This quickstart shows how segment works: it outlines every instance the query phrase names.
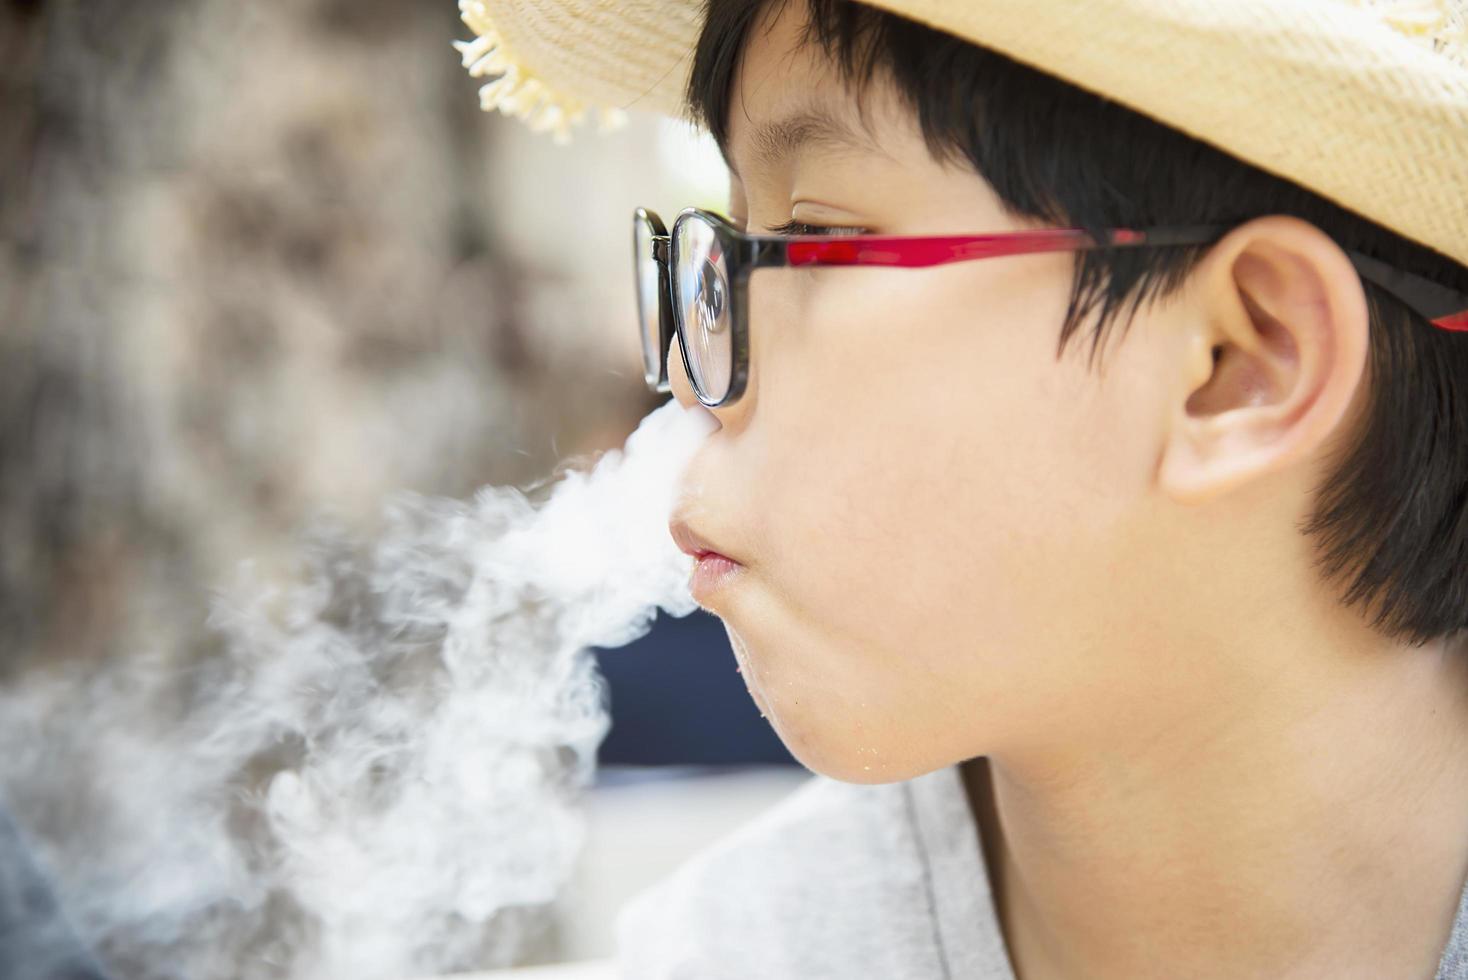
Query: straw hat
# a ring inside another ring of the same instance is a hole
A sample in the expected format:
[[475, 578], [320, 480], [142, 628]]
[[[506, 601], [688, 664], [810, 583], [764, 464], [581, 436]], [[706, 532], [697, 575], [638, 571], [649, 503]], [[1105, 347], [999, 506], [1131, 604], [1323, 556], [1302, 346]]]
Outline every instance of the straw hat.
[[[1132, 108], [1279, 176], [1283, 176], [1468, 266], [1468, 0], [862, 0], [870, 4], [995, 50]], [[596, 113], [604, 130], [624, 123], [626, 108], [683, 117], [683, 97], [703, 16], [703, 0], [460, 0], [461, 15], [479, 38], [456, 44], [471, 75], [499, 75], [480, 90], [482, 108], [498, 108], [568, 141], [571, 127]]]

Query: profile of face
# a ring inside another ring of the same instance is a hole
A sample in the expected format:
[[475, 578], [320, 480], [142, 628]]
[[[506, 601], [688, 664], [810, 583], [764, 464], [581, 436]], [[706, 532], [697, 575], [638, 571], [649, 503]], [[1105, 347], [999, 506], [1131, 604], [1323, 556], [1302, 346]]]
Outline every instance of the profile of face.
[[[1347, 417], [1365, 374], [1366, 308], [1346, 257], [1306, 224], [1282, 217], [1260, 219], [1217, 245], [1178, 294], [1141, 310], [1127, 332], [1088, 367], [1089, 337], [1056, 354], [1075, 258], [1062, 252], [915, 268], [760, 269], [749, 281], [750, 377], [742, 400], [711, 412], [720, 423], [685, 471], [678, 514], [714, 548], [745, 566], [704, 601], [724, 622], [750, 694], [793, 754], [810, 769], [849, 782], [894, 782], [982, 754], [1033, 749], [1142, 729], [1159, 732], [1267, 682], [1275, 668], [1230, 655], [1224, 639], [1280, 601], [1311, 602], [1326, 615], [1333, 601], [1310, 580], [1307, 543], [1298, 537], [1319, 455]], [[935, 235], [1026, 230], [975, 172], [930, 156], [915, 119], [880, 73], [865, 92], [871, 150], [814, 142], [781, 159], [757, 160], [755, 131], [804, 108], [846, 120], [860, 133], [856, 97], [819, 48], [801, 47], [802, 3], [769, 7], [747, 39], [730, 112], [731, 218], [753, 234], [787, 221], [880, 234]], [[668, 367], [677, 399], [696, 406], [675, 342]], [[1332, 339], [1298, 341], [1327, 315]], [[1260, 310], [1285, 324], [1261, 328]]]

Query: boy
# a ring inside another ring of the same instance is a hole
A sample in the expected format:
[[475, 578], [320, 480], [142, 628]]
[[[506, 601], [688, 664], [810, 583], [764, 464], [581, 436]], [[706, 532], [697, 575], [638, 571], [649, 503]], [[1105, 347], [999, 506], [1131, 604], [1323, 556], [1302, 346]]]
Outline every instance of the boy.
[[[685, 406], [705, 405], [721, 424], [689, 466], [673, 534], [698, 560], [695, 595], [724, 621], [751, 694], [792, 752], [821, 778], [639, 899], [621, 920], [622, 966], [627, 977], [821, 976], [1058, 978], [1468, 976], [1468, 311], [1468, 79], [1463, 2], [1405, 11], [1318, 0], [1286, 4], [1113, 0], [1103, 3], [886, 2], [892, 13], [842, 0], [715, 0], [700, 15], [686, 86], [688, 108], [716, 137], [731, 168], [731, 229], [696, 215], [675, 226], [655, 284], [676, 329], [666, 361], [668, 384]], [[681, 77], [675, 60], [640, 55], [628, 34], [671, 48], [687, 4], [600, 30], [561, 2], [557, 21], [471, 5], [465, 17], [520, 66], [503, 96], [554, 50]], [[1083, 64], [1116, 64], [1116, 87], [1177, 126], [1057, 77], [986, 47], [984, 24], [1027, 18]], [[1158, 247], [1060, 248], [896, 269], [923, 249], [1048, 229], [1078, 229], [1117, 245], [1114, 229], [1153, 230]], [[864, 239], [742, 244], [738, 233], [928, 238], [927, 246]], [[559, 125], [581, 106], [571, 98], [533, 110], [537, 125]], [[1262, 77], [1285, 79], [1265, 102], [1236, 98]], [[737, 263], [795, 266], [740, 280]], [[1378, 194], [1382, 179], [1427, 183]]]

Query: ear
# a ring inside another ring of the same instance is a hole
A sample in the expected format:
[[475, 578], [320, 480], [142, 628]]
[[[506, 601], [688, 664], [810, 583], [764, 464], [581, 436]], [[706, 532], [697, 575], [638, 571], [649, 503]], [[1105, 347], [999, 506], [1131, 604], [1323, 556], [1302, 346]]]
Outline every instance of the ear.
[[1177, 392], [1157, 473], [1162, 490], [1180, 503], [1197, 504], [1313, 457], [1341, 424], [1363, 379], [1368, 353], [1368, 311], [1361, 282], [1347, 255], [1331, 238], [1304, 220], [1278, 215], [1259, 218], [1237, 227], [1215, 245], [1192, 273], [1193, 291], [1180, 357]]

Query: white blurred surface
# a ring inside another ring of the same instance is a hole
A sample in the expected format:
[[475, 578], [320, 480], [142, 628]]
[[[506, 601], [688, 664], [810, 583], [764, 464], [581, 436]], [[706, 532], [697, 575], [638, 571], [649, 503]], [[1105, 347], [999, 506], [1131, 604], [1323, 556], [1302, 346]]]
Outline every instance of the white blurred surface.
[[595, 960], [531, 967], [508, 970], [487, 971], [473, 974], [459, 974], [443, 980], [618, 980], [615, 960], [610, 957]]
[[598, 782], [587, 794], [588, 836], [582, 859], [556, 910], [566, 963], [459, 975], [460, 980], [513, 980], [615, 980], [615, 917], [629, 898], [672, 872], [681, 862], [771, 807], [813, 777], [806, 768], [789, 766], [713, 767], [608, 767], [598, 771]]
[[597, 785], [588, 794], [588, 839], [581, 863], [558, 908], [564, 954], [570, 962], [615, 954], [614, 919], [623, 904], [637, 892], [668, 875], [688, 857], [768, 809], [812, 777], [807, 769], [791, 766], [762, 766], [737, 768], [605, 767], [600, 771]]

